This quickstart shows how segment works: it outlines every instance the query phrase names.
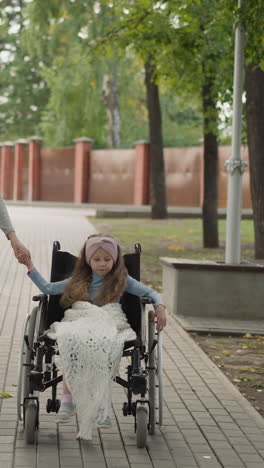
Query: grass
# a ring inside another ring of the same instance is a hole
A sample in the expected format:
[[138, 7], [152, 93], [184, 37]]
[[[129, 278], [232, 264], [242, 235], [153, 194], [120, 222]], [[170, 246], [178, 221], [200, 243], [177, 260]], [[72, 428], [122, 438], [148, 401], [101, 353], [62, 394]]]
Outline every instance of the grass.
[[[137, 218], [91, 218], [90, 221], [96, 228], [98, 232], [109, 234], [116, 238], [122, 247], [124, 252], [132, 251], [135, 243], [140, 243], [142, 246], [142, 256], [141, 271], [142, 281], [152, 285], [159, 290], [161, 289], [162, 273], [162, 269], [159, 257], [171, 257], [203, 260], [201, 259], [207, 259], [221, 261], [225, 260], [225, 246], [226, 220], [219, 220], [219, 238], [220, 244], [219, 248], [213, 249], [203, 248], [202, 220], [198, 219], [178, 219], [156, 220]], [[254, 241], [253, 220], [241, 220], [241, 261], [252, 261], [254, 258]]]

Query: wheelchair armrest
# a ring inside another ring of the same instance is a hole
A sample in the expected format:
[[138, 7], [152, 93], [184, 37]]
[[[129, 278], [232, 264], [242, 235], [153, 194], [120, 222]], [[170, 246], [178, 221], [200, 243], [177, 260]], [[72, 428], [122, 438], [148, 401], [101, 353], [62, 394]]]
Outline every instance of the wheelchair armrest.
[[32, 300], [35, 301], [44, 302], [47, 298], [48, 296], [45, 294], [41, 294], [39, 295], [33, 296]]
[[152, 304], [154, 303], [152, 299], [148, 297], [142, 296], [144, 297], [140, 297], [140, 302], [143, 304]]

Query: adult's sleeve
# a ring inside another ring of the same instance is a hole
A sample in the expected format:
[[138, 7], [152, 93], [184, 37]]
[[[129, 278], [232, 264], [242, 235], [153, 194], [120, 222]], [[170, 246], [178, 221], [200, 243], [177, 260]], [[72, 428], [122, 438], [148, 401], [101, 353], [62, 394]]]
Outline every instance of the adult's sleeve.
[[139, 297], [143, 297], [143, 296], [151, 298], [153, 302], [155, 309], [158, 305], [163, 304], [163, 303], [161, 299], [161, 296], [154, 290], [148, 287], [143, 283], [136, 280], [130, 276], [128, 276], [128, 279], [126, 291], [130, 293]]
[[67, 285], [70, 280], [70, 278], [68, 278], [64, 280], [56, 282], [49, 282], [44, 279], [35, 267], [31, 272], [27, 272], [29, 277], [33, 282], [40, 290], [42, 292], [45, 294], [49, 295], [53, 295], [62, 294], [64, 291]]
[[15, 230], [11, 222], [6, 206], [1, 194], [0, 195], [0, 228], [4, 233], [6, 235], [10, 232], [16, 231]]

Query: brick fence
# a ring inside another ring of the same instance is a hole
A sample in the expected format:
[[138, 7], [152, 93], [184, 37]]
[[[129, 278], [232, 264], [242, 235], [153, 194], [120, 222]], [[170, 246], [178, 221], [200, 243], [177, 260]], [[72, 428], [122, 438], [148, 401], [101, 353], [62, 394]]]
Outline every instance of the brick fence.
[[[137, 142], [133, 149], [121, 149], [93, 150], [92, 145], [92, 140], [86, 137], [75, 139], [73, 147], [51, 148], [41, 146], [41, 139], [37, 137], [32, 137], [27, 140], [19, 140], [14, 143], [9, 142], [1, 143], [0, 172], [0, 191], [5, 199], [14, 200], [71, 202], [80, 203], [100, 203], [146, 205], [150, 203], [150, 150], [149, 143], [142, 141]], [[191, 147], [189, 148], [164, 148], [167, 195], [168, 206], [183, 206], [198, 207], [202, 205], [203, 199], [203, 147]], [[220, 146], [219, 151], [219, 207], [226, 208], [227, 190], [227, 176], [223, 163], [230, 157], [231, 149], [227, 146]], [[251, 208], [251, 201], [249, 183], [249, 170], [243, 176], [243, 208]], [[242, 148], [242, 158], [248, 162], [248, 155], [247, 148]]]

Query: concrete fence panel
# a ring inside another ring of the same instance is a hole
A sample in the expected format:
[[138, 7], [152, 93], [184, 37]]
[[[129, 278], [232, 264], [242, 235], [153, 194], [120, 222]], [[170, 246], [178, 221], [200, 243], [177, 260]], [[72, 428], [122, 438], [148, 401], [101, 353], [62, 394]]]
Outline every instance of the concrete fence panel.
[[73, 147], [50, 148], [46, 147], [41, 149], [41, 167], [40, 188], [41, 200], [48, 201], [69, 202], [73, 202], [74, 178], [74, 156], [75, 148]]
[[198, 207], [200, 204], [200, 194], [201, 186], [200, 188], [201, 160], [201, 147], [191, 147], [189, 148], [165, 148], [164, 153], [166, 177], [167, 195], [167, 204], [173, 206], [185, 206]]
[[90, 203], [128, 204], [133, 204], [133, 196], [135, 167], [134, 163], [135, 159], [135, 150], [91, 150], [90, 167], [89, 198], [88, 198]]

